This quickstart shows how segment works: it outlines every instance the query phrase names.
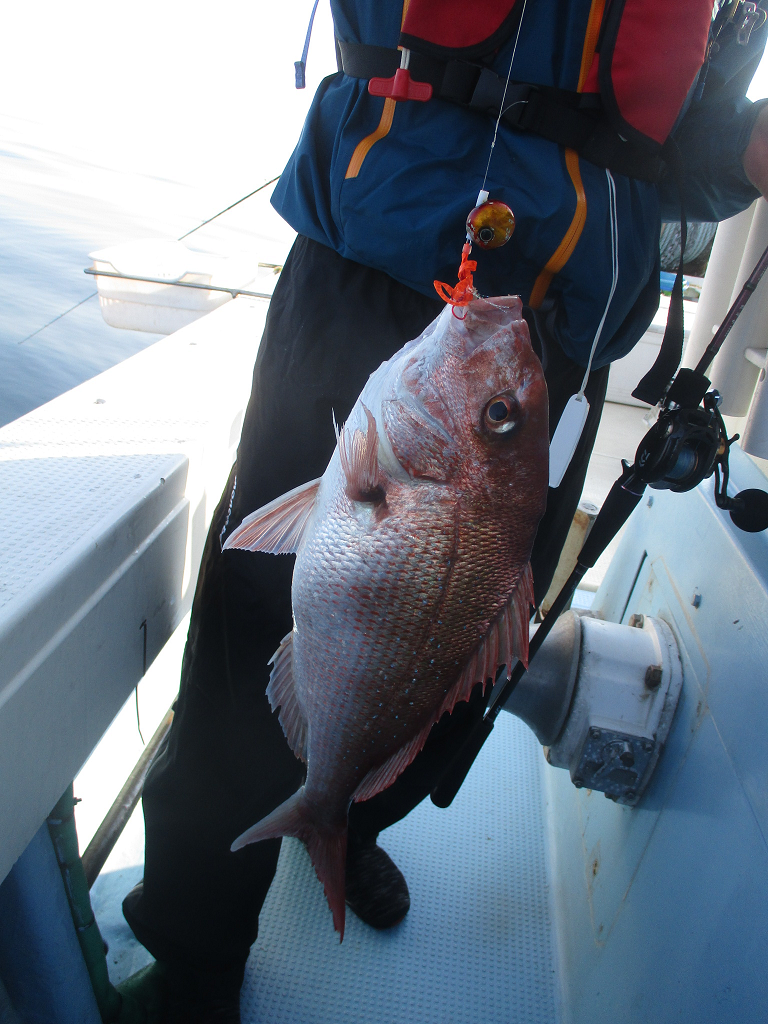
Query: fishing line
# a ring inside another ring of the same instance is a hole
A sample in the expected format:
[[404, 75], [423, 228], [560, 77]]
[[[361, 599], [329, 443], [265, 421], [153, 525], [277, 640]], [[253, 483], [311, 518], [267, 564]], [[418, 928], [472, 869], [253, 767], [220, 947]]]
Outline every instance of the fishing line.
[[279, 175], [269, 180], [238, 200], [196, 226], [180, 236], [177, 240], [182, 240], [243, 202], [279, 180]]
[[[254, 195], [278, 181], [279, 175], [269, 180], [235, 202], [231, 204], [180, 236], [177, 240], [182, 240]], [[65, 311], [59, 314], [17, 343], [19, 345], [25, 343], [91, 299], [97, 296], [98, 292], [94, 291]]]
[[[485, 187], [492, 157], [496, 142], [501, 119], [507, 108], [504, 105], [510, 81], [512, 68], [523, 22], [527, 3], [527, 0], [524, 0], [516, 35], [509, 67], [498, 115], [496, 120], [493, 137], [490, 148], [488, 160], [481, 188], [481, 192], [485, 191]], [[510, 108], [515, 105], [511, 103]]]
[[20, 345], [23, 344], [37, 335], [59, 320], [73, 311], [83, 304], [96, 296], [98, 292], [94, 291], [68, 309], [34, 331], [16, 344]]

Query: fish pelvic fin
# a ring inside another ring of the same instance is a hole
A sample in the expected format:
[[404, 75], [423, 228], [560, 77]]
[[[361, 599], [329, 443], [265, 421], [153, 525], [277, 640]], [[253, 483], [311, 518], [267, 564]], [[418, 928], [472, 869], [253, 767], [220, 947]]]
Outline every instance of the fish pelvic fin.
[[238, 549], [279, 554], [296, 553], [314, 508], [316, 498], [321, 479], [316, 479], [291, 490], [247, 516], [225, 542], [222, 549]]
[[529, 563], [522, 574], [514, 591], [489, 628], [485, 636], [469, 657], [459, 677], [449, 690], [438, 710], [419, 733], [382, 764], [369, 772], [354, 791], [353, 800], [357, 802], [368, 800], [390, 786], [415, 758], [424, 746], [434, 724], [447, 712], [451, 712], [459, 701], [468, 700], [475, 684], [495, 679], [497, 668], [504, 665], [508, 679], [515, 660], [519, 659], [527, 666], [530, 610], [534, 603], [532, 574]]
[[342, 429], [338, 443], [341, 465], [347, 482], [346, 492], [353, 501], [380, 501], [384, 496], [384, 489], [379, 469], [378, 456], [379, 440], [375, 418], [367, 407], [362, 405], [367, 419], [367, 429], [365, 433], [357, 428], [351, 436], [346, 426]]
[[289, 633], [282, 641], [280, 646], [270, 662], [273, 667], [266, 693], [273, 711], [279, 708], [279, 720], [287, 740], [295, 755], [306, 763], [307, 759], [307, 722], [296, 696], [293, 673], [293, 633]]
[[247, 845], [267, 839], [288, 836], [302, 840], [306, 846], [318, 878], [322, 884], [333, 918], [334, 927], [343, 942], [345, 923], [345, 879], [347, 836], [347, 819], [335, 826], [315, 821], [310, 809], [304, 799], [303, 785], [290, 797], [273, 811], [243, 833], [232, 843], [231, 851], [235, 852]]

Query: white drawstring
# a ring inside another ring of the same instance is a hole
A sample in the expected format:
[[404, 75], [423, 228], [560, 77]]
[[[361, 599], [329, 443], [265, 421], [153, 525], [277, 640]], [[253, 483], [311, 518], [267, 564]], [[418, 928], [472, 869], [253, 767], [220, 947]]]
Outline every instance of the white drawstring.
[[615, 182], [609, 169], [605, 168], [609, 186], [609, 212], [611, 239], [612, 277], [612, 283], [605, 309], [596, 331], [582, 384], [578, 394], [579, 399], [583, 397], [590, 373], [592, 363], [597, 347], [617, 285], [619, 271], [618, 248], [618, 230], [616, 192]]

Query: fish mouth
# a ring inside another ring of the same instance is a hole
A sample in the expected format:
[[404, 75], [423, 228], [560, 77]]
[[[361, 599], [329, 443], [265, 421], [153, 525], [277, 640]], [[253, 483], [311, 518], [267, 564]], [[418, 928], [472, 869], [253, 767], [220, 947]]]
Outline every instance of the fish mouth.
[[527, 342], [530, 347], [528, 331], [521, 332], [510, 330], [516, 324], [525, 323], [522, 313], [522, 302], [520, 296], [498, 296], [496, 297], [474, 299], [467, 305], [463, 316], [453, 316], [453, 309], [447, 307], [443, 315], [451, 316], [453, 329], [461, 339], [466, 357], [471, 354], [501, 333], [509, 333], [516, 339]]

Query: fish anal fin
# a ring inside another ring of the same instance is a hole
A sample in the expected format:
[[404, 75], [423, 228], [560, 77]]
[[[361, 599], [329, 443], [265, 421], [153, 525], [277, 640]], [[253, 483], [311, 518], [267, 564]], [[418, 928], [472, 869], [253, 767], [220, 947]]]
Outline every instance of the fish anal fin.
[[270, 663], [273, 667], [266, 693], [273, 711], [279, 709], [279, 720], [287, 740], [295, 755], [306, 763], [307, 759], [307, 723], [296, 696], [292, 667], [293, 641], [293, 633], [289, 633], [282, 641]]
[[365, 433], [358, 429], [351, 433], [346, 427], [342, 429], [338, 443], [341, 465], [347, 482], [346, 491], [349, 497], [355, 501], [371, 502], [380, 501], [384, 498], [384, 489], [379, 471], [378, 454], [379, 439], [375, 418], [368, 408], [362, 405], [367, 419], [367, 429]]
[[427, 726], [407, 743], [396, 751], [389, 759], [366, 775], [353, 793], [353, 802], [359, 802], [368, 800], [390, 786], [413, 760], [423, 747], [435, 720], [430, 720]]
[[278, 554], [296, 553], [304, 531], [314, 508], [317, 493], [321, 480], [316, 479], [286, 493], [247, 516], [226, 540], [222, 549], [240, 549]]
[[492, 623], [480, 643], [470, 655], [459, 677], [449, 690], [438, 710], [419, 733], [381, 765], [369, 772], [354, 791], [353, 800], [357, 802], [368, 800], [390, 786], [413, 760], [423, 747], [433, 726], [446, 712], [450, 713], [458, 702], [468, 700], [475, 685], [494, 679], [499, 666], [505, 666], [508, 679], [514, 660], [519, 658], [527, 667], [530, 608], [534, 604], [531, 568], [529, 563], [523, 572], [513, 593]]

